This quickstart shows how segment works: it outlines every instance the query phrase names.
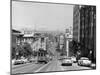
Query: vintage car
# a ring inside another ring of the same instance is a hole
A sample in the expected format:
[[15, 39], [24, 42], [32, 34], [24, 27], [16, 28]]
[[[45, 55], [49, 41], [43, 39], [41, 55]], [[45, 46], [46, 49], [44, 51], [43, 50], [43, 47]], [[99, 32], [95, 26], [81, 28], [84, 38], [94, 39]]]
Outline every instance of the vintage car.
[[67, 58], [63, 58], [62, 62], [62, 66], [66, 66], [64, 65], [68, 66], [66, 65], [71, 66], [72, 66], [73, 61], [72, 61], [71, 57], [65, 57]]
[[76, 57], [72, 56], [71, 58], [74, 64], [75, 63], [77, 62]]
[[20, 60], [22, 59], [17, 59], [16, 61], [15, 59], [14, 65], [23, 64], [24, 64], [24, 61]]
[[81, 66], [91, 66], [91, 61], [86, 57], [81, 57], [78, 61], [78, 65]]

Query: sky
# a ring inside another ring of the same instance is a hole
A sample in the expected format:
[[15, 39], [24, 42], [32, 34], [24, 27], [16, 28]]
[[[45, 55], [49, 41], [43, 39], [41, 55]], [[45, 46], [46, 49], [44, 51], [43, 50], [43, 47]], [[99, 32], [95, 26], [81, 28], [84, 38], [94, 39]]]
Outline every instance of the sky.
[[42, 3], [28, 2], [24, 2], [12, 1], [12, 28], [15, 29], [19, 30], [22, 29], [27, 29], [38, 30], [42, 31], [40, 30], [47, 31], [65, 31], [65, 29], [73, 25], [73, 5], [69, 5], [65, 4], [67, 5], [63, 4], [65, 5], [59, 4]]

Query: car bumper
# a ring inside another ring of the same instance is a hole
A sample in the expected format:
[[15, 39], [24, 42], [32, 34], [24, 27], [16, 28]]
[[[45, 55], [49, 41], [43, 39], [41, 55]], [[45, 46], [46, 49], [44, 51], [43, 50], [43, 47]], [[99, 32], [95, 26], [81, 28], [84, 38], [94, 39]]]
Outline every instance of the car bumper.
[[88, 64], [84, 63], [85, 64], [81, 64], [81, 66], [85, 66], [90, 67], [91, 65], [92, 64]]
[[24, 62], [17, 62], [19, 63], [14, 63], [14, 65], [20, 64], [24, 64]]
[[72, 66], [72, 63], [62, 63], [62, 66], [65, 66], [63, 65], [68, 66]]

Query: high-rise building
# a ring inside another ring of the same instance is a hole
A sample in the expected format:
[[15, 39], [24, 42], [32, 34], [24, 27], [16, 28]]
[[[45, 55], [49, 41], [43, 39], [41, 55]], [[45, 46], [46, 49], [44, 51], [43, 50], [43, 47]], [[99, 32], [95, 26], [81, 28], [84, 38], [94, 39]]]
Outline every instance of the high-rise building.
[[80, 10], [81, 6], [77, 5], [75, 5], [73, 9], [73, 37], [74, 41], [80, 42]]
[[96, 57], [96, 6], [90, 6], [84, 5], [86, 6], [81, 5], [83, 6], [75, 5], [74, 9], [73, 18], [73, 39], [77, 41], [79, 44], [80, 42], [80, 48], [81, 46], [80, 50], [81, 48], [81, 56], [83, 56], [90, 57], [94, 62], [94, 60]]

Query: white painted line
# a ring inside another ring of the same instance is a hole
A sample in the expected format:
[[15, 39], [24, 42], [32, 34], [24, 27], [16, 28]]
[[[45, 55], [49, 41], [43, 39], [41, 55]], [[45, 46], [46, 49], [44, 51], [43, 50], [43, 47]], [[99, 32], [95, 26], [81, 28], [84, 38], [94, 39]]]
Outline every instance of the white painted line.
[[34, 72], [39, 72], [41, 70], [45, 67], [53, 61], [51, 61], [45, 65], [41, 67], [37, 70]]

